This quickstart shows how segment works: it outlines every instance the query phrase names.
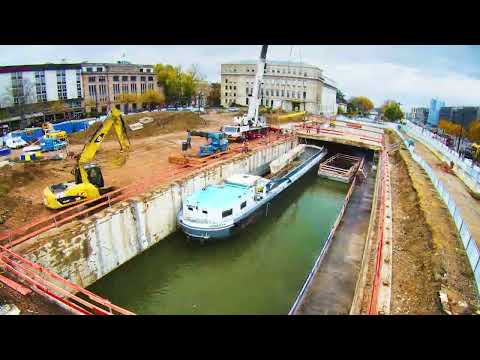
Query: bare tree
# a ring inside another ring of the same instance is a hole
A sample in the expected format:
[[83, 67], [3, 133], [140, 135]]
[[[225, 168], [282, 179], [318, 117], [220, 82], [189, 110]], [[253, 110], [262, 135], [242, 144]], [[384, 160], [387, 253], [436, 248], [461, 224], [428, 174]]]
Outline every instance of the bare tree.
[[15, 115], [20, 115], [21, 119], [20, 127], [23, 128], [27, 127], [31, 124], [31, 120], [27, 119], [26, 115], [38, 111], [39, 107], [37, 103], [35, 86], [29, 79], [21, 79], [19, 84], [15, 87], [9, 86], [5, 89], [2, 98], [3, 107], [10, 107]]

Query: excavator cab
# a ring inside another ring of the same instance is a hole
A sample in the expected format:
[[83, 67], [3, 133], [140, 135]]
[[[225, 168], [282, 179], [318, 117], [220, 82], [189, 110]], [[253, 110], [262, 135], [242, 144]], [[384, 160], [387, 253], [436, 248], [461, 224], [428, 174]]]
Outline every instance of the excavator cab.
[[[84, 166], [84, 168], [88, 178], [88, 180], [90, 183], [98, 188], [103, 188], [104, 186], [104, 181], [101, 169], [97, 164], [88, 164]], [[82, 184], [83, 182], [81, 176], [80, 168], [76, 167], [74, 170], [75, 182], [77, 184]]]

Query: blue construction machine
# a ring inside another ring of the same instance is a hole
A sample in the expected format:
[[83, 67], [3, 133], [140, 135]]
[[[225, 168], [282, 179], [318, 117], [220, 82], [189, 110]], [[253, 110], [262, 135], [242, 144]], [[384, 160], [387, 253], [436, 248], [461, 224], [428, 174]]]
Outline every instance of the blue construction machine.
[[208, 142], [207, 144], [201, 145], [198, 154], [199, 157], [203, 157], [215, 154], [215, 153], [227, 151], [228, 149], [228, 141], [225, 134], [222, 132], [210, 132], [190, 130], [186, 132], [188, 133], [187, 141], [182, 144], [182, 150], [186, 151], [187, 149], [191, 148], [191, 136], [197, 136], [206, 138]]

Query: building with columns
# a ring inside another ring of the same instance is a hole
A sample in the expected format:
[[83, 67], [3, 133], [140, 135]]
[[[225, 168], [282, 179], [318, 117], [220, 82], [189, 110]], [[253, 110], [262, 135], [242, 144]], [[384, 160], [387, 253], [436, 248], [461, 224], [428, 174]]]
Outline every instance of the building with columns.
[[[336, 99], [337, 85], [333, 80], [325, 76], [320, 68], [303, 63], [276, 61], [267, 61], [266, 68], [261, 89], [261, 105], [273, 108], [281, 108], [286, 111], [306, 111], [313, 114], [330, 116], [337, 114], [337, 106]], [[221, 64], [221, 105], [227, 107], [233, 104], [248, 106], [248, 97], [253, 91], [253, 83], [255, 78], [256, 62], [251, 61]]]
[[140, 101], [129, 103], [122, 102], [122, 94], [132, 94], [138, 97], [148, 90], [160, 90], [155, 77], [152, 65], [140, 65], [134, 64], [124, 61], [120, 61], [116, 63], [82, 63], [82, 82], [84, 90], [84, 104], [87, 112], [92, 112], [105, 113], [107, 109], [114, 106], [126, 113], [141, 109], [141, 105]]

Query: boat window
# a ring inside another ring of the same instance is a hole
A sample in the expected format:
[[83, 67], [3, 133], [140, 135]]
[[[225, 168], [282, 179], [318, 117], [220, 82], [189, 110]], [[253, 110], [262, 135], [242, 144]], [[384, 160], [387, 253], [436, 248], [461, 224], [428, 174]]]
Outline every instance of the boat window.
[[228, 216], [232, 215], [233, 211], [232, 209], [228, 209], [230, 210], [226, 210], [222, 212], [222, 218], [224, 218]]
[[188, 210], [193, 211], [193, 207], [192, 206], [188, 206]]
[[207, 210], [202, 210], [203, 215], [204, 214], [208, 214]]
[[246, 208], [246, 201], [245, 201], [241, 203], [240, 207], [242, 210], [245, 206]]

